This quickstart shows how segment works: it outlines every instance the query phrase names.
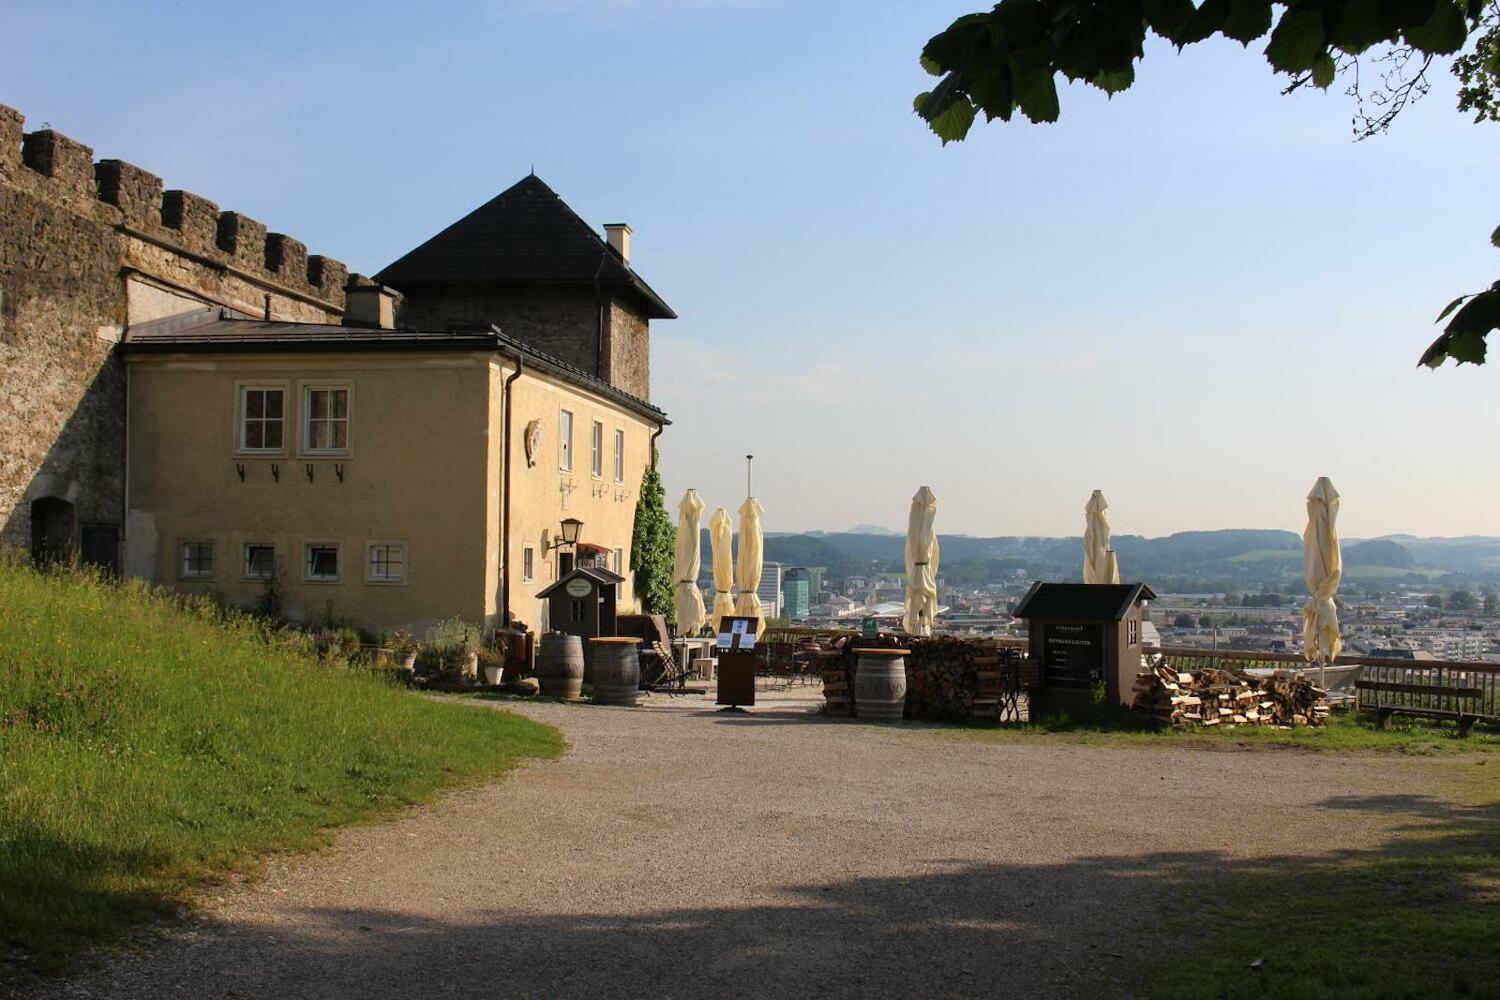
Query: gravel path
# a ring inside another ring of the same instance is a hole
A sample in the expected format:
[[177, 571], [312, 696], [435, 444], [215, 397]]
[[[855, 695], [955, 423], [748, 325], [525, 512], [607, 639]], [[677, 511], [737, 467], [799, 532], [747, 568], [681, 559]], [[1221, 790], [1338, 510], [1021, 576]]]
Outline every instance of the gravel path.
[[1379, 845], [1403, 816], [1402, 796], [1422, 792], [1421, 769], [1389, 758], [968, 742], [937, 731], [816, 719], [807, 693], [766, 703], [750, 715], [720, 715], [698, 698], [633, 710], [558, 704], [506, 705], [564, 730], [572, 745], [563, 760], [528, 764], [503, 780], [375, 826], [346, 830], [324, 854], [275, 862], [255, 888], [230, 892], [149, 952], [118, 959], [48, 991], [54, 997], [364, 997], [1017, 996], [1127, 996], [1129, 967], [1157, 949], [1139, 933], [1202, 865], [1248, 858], [1291, 859]]

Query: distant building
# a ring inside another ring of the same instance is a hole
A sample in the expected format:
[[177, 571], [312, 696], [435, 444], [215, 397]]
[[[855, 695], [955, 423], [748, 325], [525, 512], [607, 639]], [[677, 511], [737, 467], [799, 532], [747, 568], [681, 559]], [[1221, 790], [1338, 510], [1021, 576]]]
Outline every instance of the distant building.
[[782, 598], [783, 564], [776, 562], [763, 562], [760, 584], [757, 593], [761, 601], [764, 617], [769, 618], [782, 618]]
[[808, 569], [801, 567], [793, 567], [785, 571], [782, 587], [783, 610], [786, 617], [792, 620], [805, 619], [808, 615], [813, 591], [811, 574]]

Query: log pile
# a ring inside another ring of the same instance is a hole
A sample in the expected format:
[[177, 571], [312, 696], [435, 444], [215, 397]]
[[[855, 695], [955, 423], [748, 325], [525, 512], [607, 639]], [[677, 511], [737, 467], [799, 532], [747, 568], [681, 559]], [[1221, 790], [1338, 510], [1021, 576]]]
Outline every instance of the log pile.
[[1324, 725], [1329, 714], [1325, 691], [1300, 674], [1280, 671], [1264, 678], [1221, 667], [1179, 672], [1159, 657], [1154, 665], [1138, 674], [1134, 685], [1134, 708], [1161, 724], [1182, 728], [1251, 725], [1290, 727], [1297, 725]]
[[[880, 640], [857, 640], [857, 645], [907, 648], [912, 651], [906, 658], [907, 687], [905, 717], [911, 719], [955, 721], [998, 721], [1002, 710], [1005, 668], [1021, 657], [1020, 651], [1001, 647], [995, 640], [945, 637], [916, 638], [883, 636]], [[820, 652], [824, 695], [829, 715], [847, 716], [856, 714], [854, 697], [857, 666], [857, 651], [855, 642], [841, 638], [832, 648]]]
[[951, 721], [998, 721], [1003, 691], [1003, 673], [1006, 651], [992, 640], [936, 636], [907, 640], [912, 653], [907, 659], [906, 718]]
[[827, 714], [834, 716], [852, 716], [854, 712], [854, 696], [853, 689], [855, 657], [849, 650], [850, 643], [846, 637], [835, 641], [831, 648], [820, 650], [818, 654]]

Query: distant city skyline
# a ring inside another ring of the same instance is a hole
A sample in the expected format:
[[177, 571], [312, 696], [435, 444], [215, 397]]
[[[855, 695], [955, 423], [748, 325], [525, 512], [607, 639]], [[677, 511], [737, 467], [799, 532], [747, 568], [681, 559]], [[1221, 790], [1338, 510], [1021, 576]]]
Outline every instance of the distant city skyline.
[[1500, 466], [1488, 442], [1500, 417], [1500, 366], [1416, 370], [1442, 304], [1494, 281], [1500, 257], [1486, 242], [1500, 216], [1498, 132], [1457, 114], [1447, 68], [1434, 68], [1432, 93], [1405, 111], [1389, 136], [1353, 144], [1342, 88], [1284, 97], [1259, 52], [1221, 39], [1179, 53], [1150, 46], [1136, 88], [1115, 98], [1068, 87], [1060, 125], [978, 125], [967, 143], [942, 148], [909, 109], [928, 81], [915, 62], [923, 41], [976, 4], [757, 0], [477, 0], [432, 11], [408, 4], [310, 5], [272, 1], [250, 8], [14, 2], [0, 16], [0, 101], [94, 146], [97, 157], [127, 159], [370, 273], [534, 168], [590, 224], [624, 221], [635, 227], [633, 263], [683, 318], [653, 325], [653, 400], [671, 415], [661, 459], [671, 509], [687, 486], [733, 513], [744, 497], [743, 455], [756, 453], [756, 487], [770, 530], [840, 529], [863, 521], [902, 529], [911, 494], [925, 483], [938, 495], [940, 532], [990, 536], [1079, 534], [1090, 489], [1104, 490], [1116, 532], [1150, 536], [1222, 528], [1302, 528], [1306, 492], [1326, 474], [1343, 494], [1340, 528], [1348, 537], [1500, 535]]

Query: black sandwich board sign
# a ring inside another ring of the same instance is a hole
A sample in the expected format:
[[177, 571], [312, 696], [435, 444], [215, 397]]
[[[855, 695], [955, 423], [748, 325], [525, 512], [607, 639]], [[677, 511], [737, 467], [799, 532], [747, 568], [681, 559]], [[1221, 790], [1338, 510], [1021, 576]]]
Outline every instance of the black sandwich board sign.
[[756, 645], [759, 622], [758, 617], [740, 616], [724, 616], [721, 621], [715, 645], [717, 685], [716, 703], [734, 708], [755, 705], [755, 679], [758, 656]]

